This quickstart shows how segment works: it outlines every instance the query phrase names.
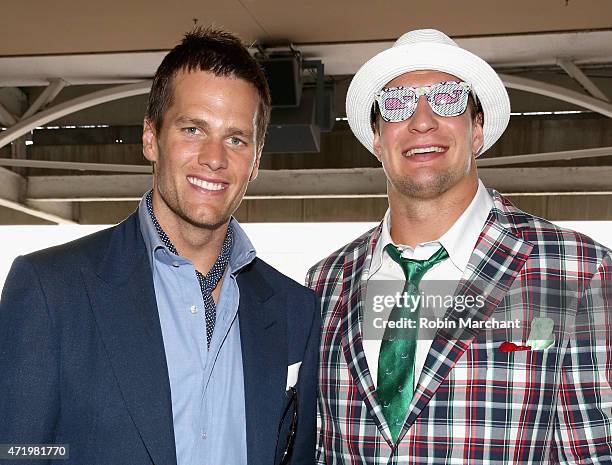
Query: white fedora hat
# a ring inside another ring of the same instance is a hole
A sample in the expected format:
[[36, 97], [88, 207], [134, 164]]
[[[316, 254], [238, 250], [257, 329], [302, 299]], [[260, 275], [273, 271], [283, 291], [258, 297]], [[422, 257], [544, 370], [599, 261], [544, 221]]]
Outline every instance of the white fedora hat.
[[500, 78], [490, 65], [474, 54], [461, 48], [451, 39], [442, 32], [432, 29], [422, 29], [408, 32], [400, 37], [392, 47], [378, 54], [365, 63], [354, 76], [347, 92], [346, 105], [347, 118], [352, 131], [358, 139], [373, 154], [373, 132], [371, 126], [371, 112], [376, 93], [393, 79], [407, 72], [419, 70], [434, 70], [451, 74], [471, 85], [472, 90], [479, 99], [484, 115], [484, 143], [477, 155], [481, 155], [497, 141], [507, 127], [510, 116], [510, 101], [506, 90]]

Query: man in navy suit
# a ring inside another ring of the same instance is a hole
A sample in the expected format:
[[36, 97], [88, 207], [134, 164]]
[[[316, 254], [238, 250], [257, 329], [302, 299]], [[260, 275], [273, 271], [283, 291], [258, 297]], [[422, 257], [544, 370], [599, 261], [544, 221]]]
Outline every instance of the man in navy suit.
[[[257, 173], [271, 107], [268, 87], [260, 68], [237, 38], [223, 31], [198, 29], [191, 33], [165, 57], [154, 78], [143, 133], [143, 153], [153, 166], [153, 189], [144, 195], [137, 211], [119, 225], [77, 241], [15, 259], [0, 300], [0, 444], [66, 444], [70, 450], [66, 463], [81, 464], [231, 465], [314, 464], [316, 372], [320, 324], [315, 295], [257, 258], [255, 250], [233, 215]], [[45, 463], [40, 456], [31, 463]]]

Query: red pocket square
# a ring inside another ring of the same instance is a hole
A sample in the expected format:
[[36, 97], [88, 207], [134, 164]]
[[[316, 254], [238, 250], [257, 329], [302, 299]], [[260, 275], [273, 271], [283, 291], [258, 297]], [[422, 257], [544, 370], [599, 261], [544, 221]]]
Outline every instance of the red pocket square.
[[522, 351], [531, 350], [531, 347], [526, 345], [518, 345], [514, 343], [506, 341], [507, 342], [503, 342], [499, 347], [500, 352], [507, 352]]

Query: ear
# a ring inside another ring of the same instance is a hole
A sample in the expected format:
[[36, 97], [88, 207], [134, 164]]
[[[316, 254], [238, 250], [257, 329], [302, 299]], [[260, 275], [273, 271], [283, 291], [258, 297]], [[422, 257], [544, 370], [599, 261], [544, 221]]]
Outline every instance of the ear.
[[250, 175], [249, 178], [249, 182], [253, 181], [257, 178], [259, 166], [261, 158], [263, 146], [256, 149], [256, 152], [254, 164]]
[[373, 142], [373, 146], [374, 154], [379, 161], [381, 161], [381, 151], [382, 153], [380, 130], [375, 127], [375, 125], [372, 125], [373, 134], [374, 134]]
[[482, 148], [484, 144], [483, 121], [483, 117], [482, 113], [478, 113], [473, 120], [472, 135], [472, 153], [476, 156]]
[[147, 160], [153, 163], [158, 162], [158, 151], [156, 133], [153, 122], [152, 122], [146, 118], [144, 119], [143, 128], [142, 140], [143, 148], [143, 154]]

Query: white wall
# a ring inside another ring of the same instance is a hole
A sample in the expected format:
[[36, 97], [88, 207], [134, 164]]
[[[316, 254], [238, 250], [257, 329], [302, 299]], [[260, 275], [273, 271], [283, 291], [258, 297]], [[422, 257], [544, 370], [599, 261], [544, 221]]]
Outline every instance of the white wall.
[[[259, 256], [286, 274], [299, 282], [303, 282], [307, 269], [320, 259], [363, 233], [374, 225], [374, 223], [261, 223], [243, 225], [257, 250]], [[2, 287], [14, 258], [19, 255], [66, 242], [107, 227], [108, 226], [77, 226], [60, 225], [56, 226], [0, 226], [0, 288]], [[561, 226], [582, 232], [612, 249], [612, 221], [603, 222], [556, 222]]]

